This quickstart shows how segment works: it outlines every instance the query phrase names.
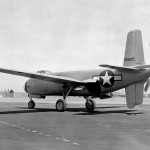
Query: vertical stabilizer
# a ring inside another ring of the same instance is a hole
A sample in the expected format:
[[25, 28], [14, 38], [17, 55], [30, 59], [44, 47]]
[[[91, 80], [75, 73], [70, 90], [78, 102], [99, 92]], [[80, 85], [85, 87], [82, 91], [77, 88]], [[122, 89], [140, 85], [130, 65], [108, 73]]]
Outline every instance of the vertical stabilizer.
[[144, 82], [140, 82], [140, 83], [133, 84], [125, 88], [126, 95], [127, 107], [129, 108], [133, 108], [136, 106], [134, 105], [139, 105], [143, 103], [143, 96], [144, 86]]
[[127, 40], [126, 45], [125, 53], [123, 66], [132, 66], [145, 64], [143, 49], [142, 37], [141, 32], [140, 30], [132, 30], [134, 31], [130, 31], [127, 36]]

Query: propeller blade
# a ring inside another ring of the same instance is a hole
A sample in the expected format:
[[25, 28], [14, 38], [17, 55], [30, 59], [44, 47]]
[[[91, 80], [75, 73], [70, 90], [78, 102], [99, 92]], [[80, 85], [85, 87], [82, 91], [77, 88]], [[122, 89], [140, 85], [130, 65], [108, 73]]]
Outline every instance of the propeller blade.
[[145, 92], [147, 92], [150, 86], [150, 79], [148, 79], [146, 84], [145, 87]]

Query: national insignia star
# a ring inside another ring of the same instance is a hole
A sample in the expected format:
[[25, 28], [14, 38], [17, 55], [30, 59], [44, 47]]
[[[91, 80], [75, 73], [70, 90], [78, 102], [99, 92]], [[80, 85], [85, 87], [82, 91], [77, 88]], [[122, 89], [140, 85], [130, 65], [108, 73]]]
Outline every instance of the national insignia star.
[[110, 86], [111, 85], [110, 80], [113, 76], [108, 76], [108, 72], [106, 70], [105, 76], [101, 76], [101, 77], [103, 80], [103, 84], [104, 86], [107, 82]]

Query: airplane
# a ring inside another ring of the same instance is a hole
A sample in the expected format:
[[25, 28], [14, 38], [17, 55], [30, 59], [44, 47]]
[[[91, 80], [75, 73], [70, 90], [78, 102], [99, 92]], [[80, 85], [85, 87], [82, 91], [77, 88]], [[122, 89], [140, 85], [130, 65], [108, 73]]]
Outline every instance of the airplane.
[[62, 96], [62, 99], [58, 99], [55, 106], [57, 111], [62, 112], [66, 110], [67, 108], [66, 98], [69, 96], [82, 96], [86, 99], [85, 106], [88, 111], [92, 111], [96, 108], [96, 104], [93, 98], [99, 98], [104, 95], [115, 91], [120, 89], [125, 88], [126, 96], [126, 102], [128, 108], [134, 108], [135, 106], [143, 103], [143, 99], [144, 85], [146, 82], [145, 91], [147, 91], [150, 85], [150, 79], [149, 81], [150, 71], [150, 65], [145, 64], [143, 48], [142, 35], [140, 30], [133, 30], [128, 33], [127, 37], [125, 53], [124, 57], [123, 66], [118, 66], [103, 64], [98, 66], [102, 67], [101, 68], [90, 70], [69, 71], [63, 72], [53, 72], [45, 70], [40, 70], [35, 73], [16, 70], [12, 69], [0, 68], [0, 72], [20, 76], [29, 77], [24, 86], [24, 89], [30, 99], [28, 103], [28, 108], [33, 109], [35, 106], [35, 102], [31, 99], [36, 98], [44, 98], [51, 95], [56, 96]]

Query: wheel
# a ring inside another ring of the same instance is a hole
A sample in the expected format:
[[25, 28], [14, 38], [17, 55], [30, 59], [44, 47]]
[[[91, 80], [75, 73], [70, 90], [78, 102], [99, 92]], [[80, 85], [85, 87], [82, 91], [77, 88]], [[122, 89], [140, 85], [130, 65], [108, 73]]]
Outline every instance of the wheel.
[[96, 108], [96, 104], [94, 100], [90, 99], [85, 103], [85, 106], [88, 111], [92, 111]]
[[56, 103], [56, 109], [57, 111], [62, 112], [66, 110], [67, 106], [66, 101], [61, 99], [59, 99]]
[[32, 100], [31, 99], [28, 103], [28, 107], [29, 109], [33, 109], [35, 106], [35, 102]]

